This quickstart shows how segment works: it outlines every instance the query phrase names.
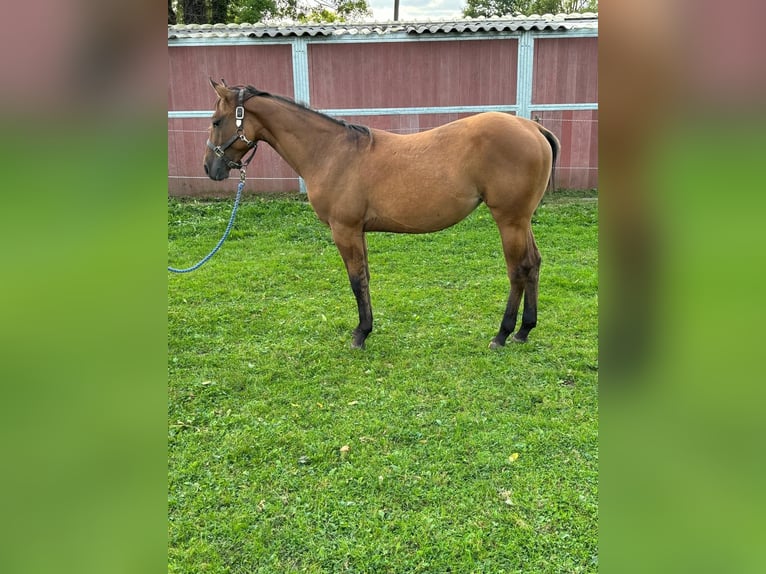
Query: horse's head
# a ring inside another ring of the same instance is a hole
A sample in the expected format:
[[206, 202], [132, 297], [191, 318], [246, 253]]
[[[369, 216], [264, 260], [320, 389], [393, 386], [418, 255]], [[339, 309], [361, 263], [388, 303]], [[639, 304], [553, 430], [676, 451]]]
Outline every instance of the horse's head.
[[249, 150], [254, 154], [262, 127], [252, 113], [245, 113], [244, 102], [249, 95], [244, 88], [229, 88], [225, 83], [220, 84], [210, 79], [211, 85], [219, 97], [215, 105], [215, 110], [212, 117], [204, 160], [204, 167], [205, 171], [211, 179], [219, 181], [228, 177], [231, 169], [241, 169], [247, 165], [248, 160], [243, 163], [242, 159]]

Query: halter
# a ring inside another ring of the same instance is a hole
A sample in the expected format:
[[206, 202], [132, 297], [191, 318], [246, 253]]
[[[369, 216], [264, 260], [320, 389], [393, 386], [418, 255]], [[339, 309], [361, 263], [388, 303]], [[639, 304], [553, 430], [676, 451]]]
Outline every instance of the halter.
[[[245, 110], [243, 106], [244, 102], [244, 89], [239, 89], [237, 96], [237, 106], [235, 110], [235, 119], [237, 130], [223, 145], [216, 146], [208, 139], [206, 143], [207, 147], [213, 151], [217, 157], [223, 159], [229, 169], [237, 169], [241, 170], [249, 164], [257, 150], [258, 142], [250, 140], [244, 135], [243, 126], [243, 122]], [[251, 151], [249, 157], [245, 160], [238, 162], [233, 161], [226, 157], [224, 152], [237, 140], [243, 141]]]

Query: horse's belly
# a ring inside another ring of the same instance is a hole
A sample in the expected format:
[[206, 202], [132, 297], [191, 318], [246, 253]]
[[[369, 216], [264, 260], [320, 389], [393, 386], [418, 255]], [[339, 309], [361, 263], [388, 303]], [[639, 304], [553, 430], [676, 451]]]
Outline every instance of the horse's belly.
[[457, 223], [466, 217], [477, 207], [481, 200], [477, 193], [472, 197], [457, 198], [453, 197], [434, 202], [430, 201], [401, 201], [399, 205], [391, 204], [370, 208], [365, 223], [365, 231], [380, 231], [400, 233], [426, 233], [442, 230]]

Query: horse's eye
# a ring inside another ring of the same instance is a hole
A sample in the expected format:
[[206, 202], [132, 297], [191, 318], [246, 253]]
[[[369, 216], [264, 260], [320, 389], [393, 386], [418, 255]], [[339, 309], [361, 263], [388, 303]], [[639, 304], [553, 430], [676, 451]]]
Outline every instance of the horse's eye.
[[221, 121], [220, 119], [218, 120], [214, 120], [212, 123], [213, 127], [219, 127]]

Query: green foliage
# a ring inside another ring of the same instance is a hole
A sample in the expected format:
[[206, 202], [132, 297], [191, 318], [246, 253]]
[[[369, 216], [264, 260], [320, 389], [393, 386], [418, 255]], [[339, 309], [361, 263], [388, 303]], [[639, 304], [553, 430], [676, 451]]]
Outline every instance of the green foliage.
[[269, 18], [273, 18], [278, 16], [288, 7], [285, 0], [233, 0], [229, 2], [228, 17], [228, 22], [235, 23], [257, 23]]
[[348, 20], [365, 16], [370, 14], [370, 10], [367, 4], [366, 0], [333, 0], [330, 2], [321, 2], [317, 5], [306, 4], [296, 7], [296, 11], [293, 18], [301, 22], [343, 22]]
[[[177, 5], [179, 20], [185, 23], [255, 23], [270, 19], [289, 19], [301, 22], [338, 22], [369, 15], [370, 9], [367, 0], [185, 0]], [[176, 16], [169, 5], [169, 21]]]
[[463, 12], [465, 16], [474, 18], [523, 14], [527, 15], [532, 14], [594, 12], [598, 12], [598, 0], [467, 0], [466, 6]]
[[[535, 233], [544, 258], [541, 276], [539, 325], [525, 345], [511, 344], [496, 352], [487, 348], [504, 308], [508, 285], [497, 228], [485, 206], [451, 229], [428, 235], [368, 234], [376, 326], [363, 352], [348, 349], [357, 313], [346, 274], [329, 232], [304, 201], [254, 199], [243, 204], [229, 241], [212, 261], [192, 275], [169, 277], [168, 322], [168, 452], [169, 572], [261, 573], [284, 572], [597, 572], [598, 457], [597, 382], [598, 206], [591, 197], [550, 195], [534, 216]], [[231, 203], [171, 202], [169, 206], [169, 259], [179, 266], [206, 253], [225, 227]]]

